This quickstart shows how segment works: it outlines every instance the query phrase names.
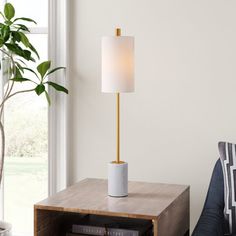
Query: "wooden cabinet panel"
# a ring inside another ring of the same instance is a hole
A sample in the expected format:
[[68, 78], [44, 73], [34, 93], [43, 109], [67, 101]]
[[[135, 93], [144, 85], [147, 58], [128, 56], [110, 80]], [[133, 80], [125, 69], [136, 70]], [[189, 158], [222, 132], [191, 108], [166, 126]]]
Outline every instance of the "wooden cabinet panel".
[[97, 215], [133, 218], [152, 220], [154, 236], [177, 236], [188, 235], [189, 225], [189, 186], [166, 184], [153, 183], [135, 182], [129, 182], [129, 193], [128, 197], [120, 198], [114, 198], [107, 196], [107, 181], [99, 179], [86, 179], [78, 183], [35, 205], [34, 236], [65, 236], [65, 233], [73, 223], [78, 222], [84, 214], [93, 214]]

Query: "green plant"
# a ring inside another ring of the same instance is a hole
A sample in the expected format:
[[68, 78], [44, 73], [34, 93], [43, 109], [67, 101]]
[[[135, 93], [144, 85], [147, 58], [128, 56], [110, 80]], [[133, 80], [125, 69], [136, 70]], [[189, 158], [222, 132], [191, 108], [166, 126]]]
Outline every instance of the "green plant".
[[[51, 69], [51, 61], [44, 61], [37, 65], [37, 60], [41, 59], [35, 47], [31, 43], [27, 36], [27, 32], [30, 32], [29, 28], [21, 22], [36, 24], [35, 20], [25, 17], [15, 18], [15, 10], [12, 4], [6, 3], [4, 7], [4, 12], [0, 12], [3, 21], [0, 24], [0, 50], [6, 59], [7, 57], [10, 62], [7, 71], [9, 79], [6, 84], [2, 101], [0, 103], [0, 120], [1, 142], [0, 167], [0, 182], [1, 182], [4, 163], [5, 151], [5, 137], [4, 126], [2, 120], [4, 105], [8, 100], [18, 94], [31, 92], [35, 92], [38, 96], [44, 93], [50, 106], [51, 103], [47, 88], [50, 86], [59, 92], [63, 92], [68, 94], [68, 90], [64, 87], [58, 84], [48, 80], [48, 75], [65, 68], [63, 67], [59, 67]], [[14, 83], [30, 83], [33, 88], [14, 91]], [[27, 66], [27, 61], [30, 61], [36, 64], [36, 69]], [[30, 72], [32, 76], [29, 77], [25, 76], [25, 72]]]

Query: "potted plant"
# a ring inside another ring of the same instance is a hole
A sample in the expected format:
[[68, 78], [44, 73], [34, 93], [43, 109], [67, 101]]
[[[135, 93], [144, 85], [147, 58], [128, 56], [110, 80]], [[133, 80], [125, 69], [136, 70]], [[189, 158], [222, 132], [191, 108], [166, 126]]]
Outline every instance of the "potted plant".
[[[6, 3], [4, 7], [4, 12], [0, 12], [2, 23], [0, 20], [0, 51], [1, 51], [3, 60], [8, 63], [7, 70], [7, 75], [8, 79], [5, 83], [5, 87], [2, 101], [0, 101], [0, 177], [0, 183], [1, 183], [4, 164], [5, 150], [5, 137], [3, 121], [3, 110], [5, 105], [8, 100], [22, 93], [27, 93], [34, 92], [39, 96], [44, 94], [50, 106], [50, 98], [48, 92], [49, 85], [59, 92], [63, 92], [68, 94], [68, 90], [64, 87], [58, 84], [48, 80], [48, 75], [54, 73], [58, 70], [64, 69], [64, 67], [58, 67], [51, 69], [51, 61], [45, 61], [38, 64], [37, 62], [40, 58], [38, 52], [27, 37], [26, 33], [31, 31], [23, 22], [36, 24], [35, 20], [25, 17], [15, 18], [15, 10], [12, 4]], [[0, 236], [10, 236], [11, 225], [5, 222], [0, 222]], [[28, 83], [32, 85], [30, 89], [25, 89], [14, 91], [14, 85], [20, 83]], [[27, 66], [27, 61], [31, 61], [37, 65], [36, 69]], [[26, 76], [27, 73], [33, 76]]]

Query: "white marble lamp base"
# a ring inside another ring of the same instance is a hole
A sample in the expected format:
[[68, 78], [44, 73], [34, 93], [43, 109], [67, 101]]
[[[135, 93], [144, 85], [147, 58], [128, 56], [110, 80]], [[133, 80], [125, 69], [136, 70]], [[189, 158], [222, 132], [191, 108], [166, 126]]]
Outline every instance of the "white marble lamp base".
[[124, 162], [125, 163], [119, 163], [112, 162], [108, 163], [108, 195], [112, 197], [123, 197], [128, 196], [128, 163]]

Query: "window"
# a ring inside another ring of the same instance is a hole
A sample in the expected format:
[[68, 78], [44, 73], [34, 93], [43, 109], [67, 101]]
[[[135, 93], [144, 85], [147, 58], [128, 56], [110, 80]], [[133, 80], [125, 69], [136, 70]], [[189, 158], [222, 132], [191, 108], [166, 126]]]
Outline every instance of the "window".
[[[3, 219], [13, 224], [13, 236], [33, 236], [33, 204], [38, 201], [63, 189], [67, 186], [67, 96], [63, 94], [57, 94], [54, 90], [49, 88], [49, 94], [51, 98], [52, 104], [49, 109], [45, 100], [42, 96], [38, 97], [33, 93], [16, 97], [8, 102], [4, 112], [5, 118], [6, 144], [7, 153], [5, 165], [3, 187], [0, 191], [0, 219]], [[31, 28], [31, 33], [27, 35], [38, 50], [42, 61], [50, 57], [53, 67], [60, 66], [66, 66], [66, 53], [67, 29], [66, 25], [67, 7], [67, 0], [42, 0], [38, 1], [24, 0], [13, 0], [9, 1], [15, 6], [17, 16], [31, 17], [37, 21], [38, 25]], [[66, 76], [65, 71], [51, 76], [50, 80], [61, 84], [67, 87]], [[4, 5], [8, 0], [0, 0], [0, 7]], [[2, 85], [0, 91], [0, 98], [2, 91]], [[23, 85], [27, 88], [27, 84]]]
[[[13, 234], [17, 236], [33, 236], [33, 204], [48, 196], [48, 106], [44, 96], [39, 97], [32, 92], [27, 94], [22, 94], [10, 100], [5, 107], [4, 114], [4, 120], [6, 136], [6, 157], [4, 179], [4, 220], [10, 222], [13, 226]], [[31, 0], [10, 0], [16, 10], [16, 16], [21, 17], [28, 17], [38, 21], [36, 27], [32, 24], [31, 32], [28, 36], [32, 43], [36, 48], [41, 56], [40, 61], [48, 60], [48, 0], [33, 1]], [[25, 83], [18, 86], [25, 86], [25, 90], [30, 86]]]

